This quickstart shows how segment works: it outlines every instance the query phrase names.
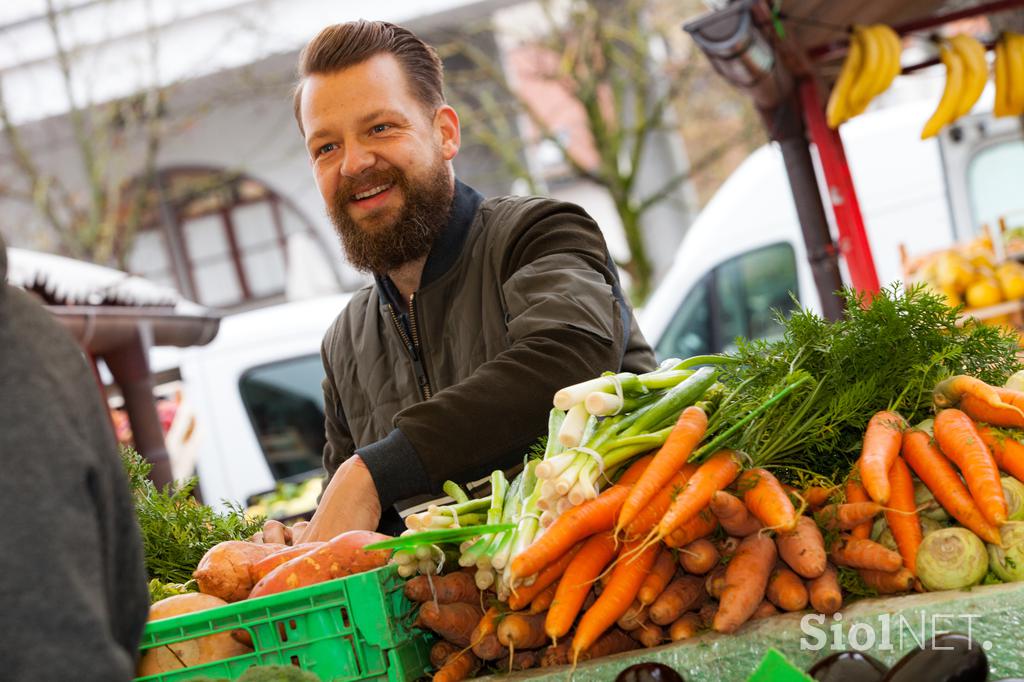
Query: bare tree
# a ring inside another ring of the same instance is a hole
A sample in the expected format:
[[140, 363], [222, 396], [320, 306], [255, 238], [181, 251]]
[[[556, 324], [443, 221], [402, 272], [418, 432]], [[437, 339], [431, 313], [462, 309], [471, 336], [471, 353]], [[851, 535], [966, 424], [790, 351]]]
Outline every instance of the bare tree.
[[[683, 171], [650, 188], [639, 187], [638, 178], [651, 142], [660, 131], [677, 130], [675, 105], [706, 66], [694, 50], [679, 50], [679, 41], [670, 34], [680, 32], [678, 22], [664, 12], [652, 12], [652, 3], [646, 0], [543, 2], [539, 2], [545, 22], [519, 50], [533, 86], [556, 87], [576, 115], [588, 139], [585, 145], [575, 144], [552, 123], [552, 117], [529, 92], [530, 85], [510, 82], [507, 68], [467, 37], [454, 38], [440, 49], [446, 58], [468, 61], [473, 67], [449, 72], [451, 96], [463, 119], [467, 137], [491, 149], [511, 176], [524, 180], [531, 192], [538, 192], [544, 183], [528, 162], [527, 145], [543, 141], [557, 148], [572, 175], [598, 184], [608, 192], [621, 220], [630, 254], [617, 265], [631, 276], [633, 302], [643, 303], [653, 287], [653, 267], [641, 225], [645, 213], [677, 191], [681, 183], [717, 163], [738, 146], [748, 146], [758, 130], [755, 119], [709, 147]], [[515, 118], [525, 119], [532, 132], [525, 141], [515, 133]]]

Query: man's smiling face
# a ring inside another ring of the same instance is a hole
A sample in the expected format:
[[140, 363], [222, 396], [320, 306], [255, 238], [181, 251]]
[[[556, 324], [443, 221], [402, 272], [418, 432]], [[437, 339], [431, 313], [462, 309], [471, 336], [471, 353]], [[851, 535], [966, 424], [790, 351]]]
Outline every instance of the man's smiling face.
[[435, 236], [445, 225], [453, 191], [453, 178], [449, 162], [456, 155], [459, 145], [458, 119], [451, 108], [443, 105], [434, 112], [412, 94], [399, 61], [390, 54], [380, 54], [352, 67], [328, 74], [314, 74], [304, 79], [301, 96], [301, 119], [317, 185], [351, 262], [358, 268], [381, 274], [427, 253]]

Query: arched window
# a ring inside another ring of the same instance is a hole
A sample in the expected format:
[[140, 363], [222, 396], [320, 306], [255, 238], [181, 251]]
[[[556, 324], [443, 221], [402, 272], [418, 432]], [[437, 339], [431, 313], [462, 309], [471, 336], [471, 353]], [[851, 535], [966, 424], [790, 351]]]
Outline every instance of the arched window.
[[[284, 296], [287, 273], [287, 244], [292, 235], [304, 234], [327, 253], [314, 227], [287, 198], [280, 196], [264, 183], [243, 174], [221, 169], [194, 167], [162, 169], [148, 186], [144, 213], [129, 253], [128, 266], [132, 272], [175, 287], [186, 297], [207, 306], [222, 308], [249, 307], [253, 304], [269, 303]], [[134, 191], [131, 184], [125, 194], [130, 195]]]

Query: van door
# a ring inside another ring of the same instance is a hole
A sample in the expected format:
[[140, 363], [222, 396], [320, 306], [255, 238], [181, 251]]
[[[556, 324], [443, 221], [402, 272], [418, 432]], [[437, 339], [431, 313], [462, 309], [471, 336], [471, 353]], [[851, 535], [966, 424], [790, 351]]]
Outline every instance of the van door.
[[977, 236], [986, 225], [996, 230], [1000, 218], [1005, 218], [1008, 228], [1024, 227], [1024, 193], [1021, 182], [1024, 166], [1024, 142], [1021, 138], [1021, 121], [1014, 117], [994, 118], [988, 113], [969, 117], [946, 129], [939, 140], [957, 240], [962, 241]]
[[774, 338], [782, 331], [778, 315], [786, 316], [798, 307], [800, 292], [796, 252], [789, 242], [778, 242], [743, 253], [722, 262], [709, 271], [684, 297], [668, 327], [657, 342], [655, 350], [660, 359], [734, 350], [737, 337], [752, 339]]

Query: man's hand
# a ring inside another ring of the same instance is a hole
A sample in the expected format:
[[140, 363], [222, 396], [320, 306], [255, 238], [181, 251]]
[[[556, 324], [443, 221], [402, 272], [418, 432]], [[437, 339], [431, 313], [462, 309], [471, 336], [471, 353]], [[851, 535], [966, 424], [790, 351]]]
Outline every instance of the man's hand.
[[[319, 505], [310, 522], [302, 532], [293, 528], [292, 539], [293, 543], [331, 540], [336, 535], [349, 530], [376, 530], [381, 514], [380, 502], [372, 476], [357, 453], [342, 463], [325, 489]], [[264, 529], [264, 541], [269, 541]]]
[[297, 522], [290, 527], [286, 526], [278, 520], [270, 519], [265, 522], [262, 531], [256, 533], [249, 541], [259, 543], [272, 543], [289, 545], [298, 544], [297, 537], [301, 537], [309, 523], [302, 521]]

